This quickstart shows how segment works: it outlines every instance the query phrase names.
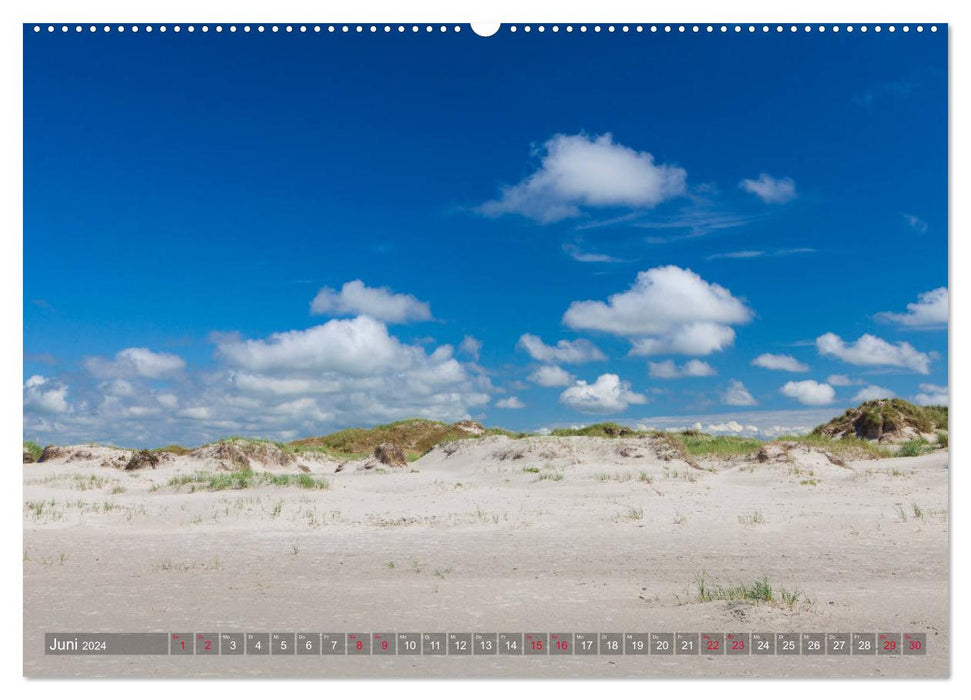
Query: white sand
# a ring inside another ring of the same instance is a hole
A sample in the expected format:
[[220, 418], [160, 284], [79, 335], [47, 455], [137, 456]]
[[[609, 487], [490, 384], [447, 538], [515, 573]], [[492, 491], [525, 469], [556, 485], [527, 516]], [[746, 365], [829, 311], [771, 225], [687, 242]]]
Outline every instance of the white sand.
[[[107, 455], [96, 451], [92, 459], [24, 465], [24, 664], [28, 676], [595, 676], [944, 676], [948, 674], [948, 452], [835, 466], [821, 454], [799, 453], [781, 464], [710, 462], [697, 469], [676, 458], [665, 461], [648, 439], [542, 438], [484, 438], [442, 446], [404, 469], [358, 469], [355, 463], [336, 475], [334, 462], [301, 460], [276, 472], [297, 472], [300, 464], [331, 482], [327, 491], [278, 486], [196, 493], [166, 485], [173, 476], [206, 468], [199, 460], [183, 456], [151, 470], [130, 473], [100, 465]], [[506, 631], [679, 632], [925, 632], [928, 639], [926, 657], [213, 657], [49, 657], [41, 653], [44, 631], [301, 631], [425, 632]], [[776, 589], [798, 590], [811, 600], [792, 609], [784, 605], [697, 601], [696, 579], [704, 574], [720, 584], [749, 583], [766, 576]]]

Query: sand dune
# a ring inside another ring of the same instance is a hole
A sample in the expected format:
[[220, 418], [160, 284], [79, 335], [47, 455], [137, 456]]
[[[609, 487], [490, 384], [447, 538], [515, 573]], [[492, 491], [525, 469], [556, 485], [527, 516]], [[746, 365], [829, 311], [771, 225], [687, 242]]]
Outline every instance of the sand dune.
[[[53, 460], [24, 466], [25, 674], [32, 676], [254, 675], [268, 673], [290, 676], [700, 676], [712, 675], [935, 676], [947, 675], [948, 454], [943, 449], [918, 457], [840, 463], [821, 450], [802, 447], [770, 454], [767, 461], [691, 460], [657, 436], [611, 439], [584, 437], [481, 438], [447, 443], [401, 468], [391, 468], [367, 458], [342, 464], [326, 457], [298, 455], [290, 462], [253, 460], [242, 477], [225, 455], [171, 455], [152, 468], [123, 471], [132, 453], [97, 447], [68, 448]], [[928, 651], [925, 657], [665, 657], [307, 658], [44, 657], [43, 632], [64, 631], [722, 631], [886, 631], [927, 633]], [[749, 584], [763, 578], [772, 584], [775, 601], [705, 600], [697, 586]]]

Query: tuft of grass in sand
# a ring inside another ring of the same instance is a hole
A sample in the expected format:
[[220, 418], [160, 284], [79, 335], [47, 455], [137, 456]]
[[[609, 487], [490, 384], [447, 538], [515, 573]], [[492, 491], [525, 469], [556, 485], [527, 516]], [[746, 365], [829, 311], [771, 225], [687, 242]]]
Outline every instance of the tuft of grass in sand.
[[744, 583], [725, 585], [720, 584], [711, 579], [708, 574], [704, 573], [697, 577], [695, 583], [697, 588], [696, 601], [703, 603], [717, 601], [740, 602], [749, 602], [755, 604], [766, 604], [775, 605], [793, 610], [801, 603], [811, 605], [812, 601], [799, 591], [790, 591], [783, 588], [775, 589], [766, 576], [749, 584]]
[[939, 430], [936, 434], [937, 439], [936, 442], [938, 447], [943, 448], [948, 448], [948, 431], [944, 430]]
[[329, 488], [329, 483], [326, 479], [308, 474], [272, 474], [241, 471], [239, 472], [220, 473], [200, 472], [176, 476], [168, 482], [168, 486], [176, 488], [188, 487], [190, 493], [199, 490], [211, 491], [238, 490], [261, 486], [296, 487], [307, 489], [318, 490]]
[[907, 441], [901, 444], [897, 454], [900, 457], [908, 457], [919, 456], [928, 450], [930, 446], [927, 440], [921, 437]]
[[737, 516], [739, 523], [749, 525], [757, 525], [764, 524], [765, 521], [764, 516], [760, 510], [756, 509], [751, 512]]
[[564, 477], [562, 473], [556, 472], [547, 472], [539, 475], [538, 481], [561, 481]]
[[622, 519], [629, 521], [637, 521], [642, 520], [644, 515], [644, 511], [642, 507], [629, 507], [625, 513]]

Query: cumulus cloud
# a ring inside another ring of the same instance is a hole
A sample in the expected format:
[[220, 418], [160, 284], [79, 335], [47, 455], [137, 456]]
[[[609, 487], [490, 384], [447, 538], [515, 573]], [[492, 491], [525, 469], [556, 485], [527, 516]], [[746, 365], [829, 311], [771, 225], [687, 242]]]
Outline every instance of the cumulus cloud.
[[891, 398], [895, 396], [894, 392], [889, 389], [875, 385], [868, 385], [859, 391], [852, 400], [855, 403], [886, 398]]
[[771, 370], [776, 370], [792, 372], [805, 372], [809, 370], [809, 366], [799, 361], [790, 355], [765, 353], [755, 358], [751, 364], [755, 366]]
[[[25, 384], [24, 434], [60, 442], [93, 440], [137, 445], [200, 444], [226, 434], [254, 435], [284, 440], [319, 434], [347, 426], [365, 426], [413, 417], [452, 421], [471, 417], [473, 411], [486, 406], [495, 390], [485, 372], [475, 364], [458, 362], [450, 345], [430, 348], [405, 343], [390, 334], [384, 324], [365, 315], [352, 319], [334, 319], [314, 328], [283, 332], [256, 339], [244, 339], [232, 333], [214, 336], [216, 366], [181, 373], [161, 389], [147, 376], [95, 380], [83, 374], [71, 389], [72, 404], [67, 405], [67, 387], [51, 379], [33, 378]], [[136, 374], [128, 365], [124, 365], [124, 374]], [[110, 374], [119, 374], [118, 367], [112, 365]]]
[[584, 207], [623, 207], [635, 209], [651, 208], [664, 201], [685, 194], [686, 171], [676, 166], [657, 164], [650, 153], [633, 149], [615, 142], [609, 133], [597, 136], [588, 136], [582, 133], [573, 135], [557, 134], [545, 143], [539, 153], [541, 160], [539, 168], [518, 184], [502, 188], [500, 196], [477, 207], [479, 212], [488, 216], [516, 213], [543, 223], [547, 223], [578, 216]]
[[572, 374], [558, 366], [543, 366], [538, 368], [528, 376], [529, 380], [543, 387], [552, 387], [567, 386], [573, 383], [575, 379]]
[[554, 346], [546, 345], [538, 336], [526, 333], [520, 337], [517, 346], [523, 349], [535, 360], [542, 362], [553, 362], [574, 364], [606, 360], [606, 355], [590, 341], [585, 339], [578, 339], [573, 341], [561, 340]]
[[741, 381], [733, 379], [726, 390], [722, 395], [722, 401], [725, 405], [736, 406], [752, 406], [758, 403]]
[[46, 414], [58, 414], [67, 412], [69, 408], [67, 401], [67, 386], [41, 375], [33, 375], [24, 382], [23, 389], [23, 404], [25, 409], [31, 409]]
[[948, 386], [941, 386], [922, 382], [919, 386], [920, 392], [913, 397], [916, 404], [923, 405], [948, 405], [949, 401]]
[[647, 356], [663, 354], [707, 355], [729, 346], [734, 342], [735, 332], [732, 328], [718, 324], [703, 322], [685, 324], [664, 336], [633, 339], [630, 354], [636, 356]]
[[804, 380], [799, 382], [791, 381], [786, 383], [780, 390], [783, 395], [796, 400], [805, 405], [826, 405], [832, 403], [835, 398], [835, 390], [830, 385], [823, 383], [822, 385], [814, 380]]
[[647, 398], [642, 394], [631, 391], [630, 382], [622, 381], [617, 374], [608, 374], [599, 375], [594, 384], [589, 384], [585, 381], [579, 380], [561, 394], [560, 399], [561, 403], [579, 412], [595, 414], [605, 414], [622, 412], [627, 409], [629, 405], [647, 403]]
[[478, 361], [480, 356], [481, 349], [483, 345], [481, 341], [471, 336], [466, 335], [458, 346], [459, 351], [472, 358], [473, 360]]
[[699, 377], [712, 376], [716, 374], [715, 369], [708, 363], [697, 359], [693, 359], [688, 361], [679, 367], [672, 360], [668, 360], [661, 362], [649, 362], [649, 375], [654, 378], [665, 379], [673, 379], [685, 377]]
[[349, 315], [364, 314], [385, 322], [398, 323], [427, 320], [431, 318], [430, 306], [411, 295], [396, 293], [385, 287], [369, 287], [360, 280], [354, 280], [344, 284], [339, 292], [329, 288], [322, 288], [311, 302], [311, 313], [325, 315]]
[[907, 304], [907, 312], [903, 313], [883, 312], [876, 314], [876, 319], [907, 327], [922, 328], [946, 327], [948, 322], [949, 298], [947, 287], [941, 287], [936, 289], [919, 294], [917, 302]]
[[514, 396], [510, 396], [496, 402], [496, 407], [502, 409], [520, 409], [525, 408], [526, 405], [518, 398]]
[[832, 374], [827, 377], [826, 382], [832, 386], [837, 387], [843, 387], [863, 384], [862, 380], [856, 380], [852, 379], [846, 375], [840, 374]]
[[764, 202], [774, 204], [781, 204], [790, 201], [796, 197], [796, 190], [794, 181], [790, 177], [775, 178], [768, 174], [762, 172], [757, 179], [745, 179], [740, 182], [740, 187], [746, 191], [758, 197]]
[[179, 356], [168, 353], [157, 353], [145, 348], [128, 348], [118, 352], [112, 360], [101, 356], [88, 357], [82, 362], [90, 374], [101, 379], [128, 379], [137, 378], [158, 379], [174, 375], [182, 371], [187, 363]]
[[752, 311], [723, 286], [708, 282], [692, 271], [673, 266], [653, 268], [639, 273], [634, 283], [627, 291], [612, 295], [605, 301], [577, 301], [572, 303], [563, 316], [563, 322], [571, 328], [606, 332], [632, 338], [634, 355], [674, 354], [705, 355], [720, 350], [734, 342], [735, 333], [730, 325], [746, 323], [752, 319]]
[[893, 344], [870, 334], [864, 334], [855, 343], [848, 345], [837, 334], [827, 333], [815, 339], [819, 355], [835, 357], [850, 364], [861, 366], [889, 366], [905, 368], [921, 374], [928, 374], [931, 358], [929, 354], [917, 351], [913, 346], [903, 341]]
[[237, 367], [260, 372], [314, 370], [322, 372], [337, 372], [354, 376], [363, 376], [388, 370], [403, 362], [409, 365], [416, 353], [424, 353], [420, 349], [403, 345], [391, 335], [383, 323], [367, 316], [344, 320], [334, 320], [306, 330], [296, 330], [273, 334], [266, 339], [230, 341], [217, 345], [217, 353]]

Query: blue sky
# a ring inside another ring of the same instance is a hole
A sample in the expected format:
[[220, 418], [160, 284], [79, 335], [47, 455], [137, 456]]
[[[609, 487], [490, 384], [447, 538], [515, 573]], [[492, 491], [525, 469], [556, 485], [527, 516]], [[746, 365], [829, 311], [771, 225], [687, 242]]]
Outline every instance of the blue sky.
[[466, 29], [459, 34], [53, 33], [24, 31], [24, 437], [48, 441], [94, 440], [127, 444], [196, 443], [233, 433], [292, 438], [419, 415], [448, 421], [471, 416], [488, 424], [528, 430], [608, 419], [659, 427], [693, 425], [768, 435], [776, 429], [809, 427], [865, 397], [891, 394], [926, 403], [947, 400], [947, 87], [945, 33], [678, 34], [508, 33], [479, 38]]

